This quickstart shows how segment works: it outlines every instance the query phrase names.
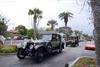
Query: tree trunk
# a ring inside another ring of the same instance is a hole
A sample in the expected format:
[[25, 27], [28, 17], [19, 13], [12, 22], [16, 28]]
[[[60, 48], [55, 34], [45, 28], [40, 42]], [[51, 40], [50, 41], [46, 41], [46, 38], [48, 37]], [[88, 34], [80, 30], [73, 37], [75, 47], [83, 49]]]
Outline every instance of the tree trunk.
[[67, 23], [65, 23], [65, 27], [67, 27]]
[[67, 26], [67, 22], [65, 22], [65, 32], [67, 38], [68, 36], [68, 31]]
[[34, 19], [34, 38], [36, 41], [37, 37], [37, 30], [36, 25], [37, 19], [35, 15], [33, 19]]
[[54, 30], [54, 24], [51, 24], [51, 28], [53, 32]]
[[91, 5], [94, 19], [94, 36], [96, 49], [96, 55], [97, 63], [96, 67], [100, 67], [100, 0], [91, 0]]

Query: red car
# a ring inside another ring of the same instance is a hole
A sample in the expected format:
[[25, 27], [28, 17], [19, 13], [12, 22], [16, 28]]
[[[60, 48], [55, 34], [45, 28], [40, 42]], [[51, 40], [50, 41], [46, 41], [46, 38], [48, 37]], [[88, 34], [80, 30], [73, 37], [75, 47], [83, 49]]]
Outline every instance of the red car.
[[90, 50], [95, 51], [95, 45], [93, 44], [85, 44], [85, 50]]

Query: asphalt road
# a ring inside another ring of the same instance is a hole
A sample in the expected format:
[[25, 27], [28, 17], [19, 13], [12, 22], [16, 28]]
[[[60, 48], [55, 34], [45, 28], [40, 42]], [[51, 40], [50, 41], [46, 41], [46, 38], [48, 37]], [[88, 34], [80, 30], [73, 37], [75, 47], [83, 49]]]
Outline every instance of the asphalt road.
[[65, 48], [62, 53], [57, 54], [57, 53], [54, 54], [46, 59], [41, 63], [36, 63], [33, 59], [32, 57], [26, 57], [25, 59], [21, 60], [20, 60], [15, 56], [17, 55], [6, 55], [0, 56], [0, 67], [64, 67], [66, 63], [70, 64], [71, 63], [77, 58], [81, 56], [88, 56], [95, 57], [96, 55], [95, 56], [95, 51], [92, 51], [84, 50], [84, 46], [85, 42], [81, 42], [79, 46], [77, 47], [65, 47]]

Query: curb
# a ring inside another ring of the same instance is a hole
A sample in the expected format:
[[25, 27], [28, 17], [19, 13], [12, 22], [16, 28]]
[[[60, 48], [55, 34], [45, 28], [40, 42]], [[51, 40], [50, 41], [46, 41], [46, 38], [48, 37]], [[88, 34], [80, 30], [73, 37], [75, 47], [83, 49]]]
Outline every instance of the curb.
[[96, 58], [94, 57], [86, 56], [83, 56], [79, 57], [70, 64], [69, 63], [69, 67], [72, 67], [79, 59], [84, 57], [91, 58]]
[[16, 55], [16, 53], [0, 53], [0, 55]]

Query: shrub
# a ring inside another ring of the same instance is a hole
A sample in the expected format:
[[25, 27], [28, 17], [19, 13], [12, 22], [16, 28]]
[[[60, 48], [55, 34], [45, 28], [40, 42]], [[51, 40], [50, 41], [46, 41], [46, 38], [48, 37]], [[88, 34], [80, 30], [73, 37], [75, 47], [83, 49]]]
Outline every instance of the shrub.
[[12, 53], [16, 52], [16, 45], [0, 45], [0, 53]]
[[96, 59], [92, 58], [85, 57], [81, 58], [71, 67], [96, 67]]

